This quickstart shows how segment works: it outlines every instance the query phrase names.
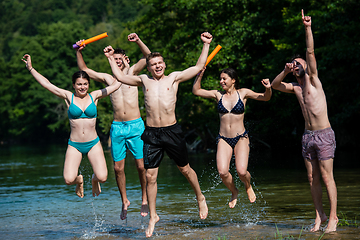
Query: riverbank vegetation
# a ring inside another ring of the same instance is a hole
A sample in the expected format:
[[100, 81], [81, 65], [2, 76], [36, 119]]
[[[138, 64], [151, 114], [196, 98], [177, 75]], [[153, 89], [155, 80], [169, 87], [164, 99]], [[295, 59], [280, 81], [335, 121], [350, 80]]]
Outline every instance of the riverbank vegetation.
[[[71, 90], [71, 76], [77, 69], [75, 53], [71, 46], [78, 40], [91, 37], [107, 31], [110, 37], [88, 45], [84, 52], [84, 58], [89, 67], [99, 71], [112, 73], [102, 50], [107, 45], [124, 48], [133, 64], [142, 56], [136, 44], [127, 42], [127, 35], [135, 31], [152, 51], [159, 51], [164, 55], [167, 66], [167, 73], [186, 68], [196, 63], [202, 47], [200, 33], [210, 31], [214, 37], [210, 52], [219, 44], [223, 47], [208, 66], [202, 86], [209, 89], [219, 88], [218, 78], [220, 70], [227, 67], [236, 69], [240, 77], [242, 86], [260, 92], [265, 90], [259, 81], [264, 78], [274, 79], [294, 53], [305, 54], [304, 28], [301, 21], [301, 8], [312, 17], [312, 22], [319, 76], [327, 96], [329, 117], [336, 134], [338, 148], [349, 149], [356, 147], [360, 126], [356, 122], [360, 115], [360, 102], [358, 72], [360, 61], [360, 31], [359, 18], [360, 2], [355, 0], [294, 1], [290, 0], [231, 0], [204, 1], [196, 0], [143, 0], [139, 1], [81, 0], [75, 2], [67, 0], [2, 0], [0, 11], [0, 90], [0, 139], [2, 143], [16, 142], [67, 141], [69, 130], [65, 103], [42, 88], [27, 71], [21, 59], [26, 52], [32, 56], [34, 67], [57, 86]], [[245, 118], [246, 126], [255, 141], [263, 147], [275, 149], [290, 148], [299, 143], [304, 124], [300, 109], [295, 96], [274, 91], [270, 102], [248, 101]], [[197, 97], [191, 93], [193, 80], [180, 84], [176, 114], [185, 131], [194, 131], [202, 143], [197, 146], [199, 151], [213, 148], [219, 125], [214, 101]], [[111, 101], [107, 98], [100, 101], [98, 109], [98, 127], [102, 139], [106, 140], [112, 119]], [[140, 92], [140, 103], [145, 120], [143, 97]], [[95, 82], [91, 86], [91, 90], [104, 86]], [[288, 81], [294, 80], [290, 75]]]

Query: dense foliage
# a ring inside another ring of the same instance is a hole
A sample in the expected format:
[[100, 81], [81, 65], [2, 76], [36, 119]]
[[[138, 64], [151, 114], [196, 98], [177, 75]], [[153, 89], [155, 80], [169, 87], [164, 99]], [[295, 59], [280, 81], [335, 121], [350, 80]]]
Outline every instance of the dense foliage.
[[[242, 86], [258, 92], [265, 91], [259, 80], [263, 78], [273, 79], [283, 68], [287, 60], [296, 53], [305, 54], [305, 43], [304, 28], [301, 21], [301, 8], [312, 17], [312, 25], [319, 76], [327, 96], [330, 121], [337, 135], [338, 147], [355, 147], [360, 128], [356, 121], [360, 114], [359, 82], [356, 77], [360, 61], [360, 31], [359, 18], [360, 2], [356, 0], [301, 0], [297, 1], [289, 0], [211, 0], [207, 1], [193, 0], [144, 0], [137, 2], [121, 0], [84, 1], [50, 0], [2, 1], [0, 11], [0, 68], [2, 73], [0, 77], [1, 107], [0, 140], [29, 140], [53, 137], [64, 140], [68, 137], [68, 125], [65, 104], [42, 88], [28, 73], [20, 59], [25, 52], [32, 55], [34, 67], [56, 85], [71, 90], [70, 77], [77, 69], [75, 53], [70, 47], [76, 40], [93, 36], [107, 31], [110, 36], [87, 47], [84, 51], [85, 62], [96, 71], [111, 72], [106, 59], [101, 52], [106, 44], [123, 47], [134, 62], [141, 56], [135, 44], [126, 41], [127, 34], [136, 31], [152, 51], [159, 51], [164, 55], [168, 72], [184, 69], [196, 63], [202, 47], [200, 35], [203, 31], [210, 31], [214, 37], [210, 50], [220, 44], [223, 48], [207, 67], [202, 87], [209, 89], [218, 89], [219, 71], [226, 67], [235, 68], [240, 76]], [[268, 102], [248, 101], [245, 116], [246, 125], [254, 139], [274, 148], [292, 145], [299, 142], [303, 129], [303, 119], [295, 96], [274, 91], [272, 99]], [[197, 97], [191, 93], [192, 80], [181, 84], [178, 95], [177, 112], [178, 120], [189, 133], [193, 129], [203, 141], [203, 148], [212, 147], [218, 130], [218, 119], [214, 101]], [[99, 105], [99, 133], [107, 134], [112, 117], [110, 99], [103, 99]], [[93, 89], [103, 87], [97, 83], [92, 85]], [[288, 81], [295, 80], [289, 75]], [[140, 105], [144, 101], [140, 95]]]
[[[109, 44], [122, 47], [127, 50], [133, 58], [139, 58], [140, 52], [134, 44], [130, 44], [126, 41], [129, 31], [125, 23], [136, 18], [137, 14], [141, 14], [146, 7], [126, 1], [110, 1], [106, 0], [100, 1], [71, 1], [55, 0], [47, 1], [34, 0], [30, 1], [1, 1], [0, 14], [0, 57], [0, 67], [2, 73], [0, 77], [0, 95], [2, 104], [0, 108], [1, 119], [0, 126], [0, 141], [5, 142], [11, 140], [34, 141], [49, 141], [49, 139], [64, 141], [68, 138], [69, 128], [66, 105], [63, 101], [41, 87], [25, 68], [24, 63], [20, 60], [25, 53], [29, 53], [32, 57], [33, 67], [57, 86], [68, 90], [72, 90], [71, 75], [78, 70], [76, 62], [75, 52], [71, 47], [77, 40], [91, 37], [104, 32], [108, 32], [109, 37], [88, 46], [84, 51], [84, 58], [89, 67], [99, 71], [111, 73], [108, 62], [102, 53], [102, 49]], [[103, 130], [98, 133], [108, 133], [112, 117], [112, 109], [109, 97], [100, 101], [98, 108], [98, 125]], [[91, 90], [104, 87], [103, 85], [94, 82], [91, 86]]]

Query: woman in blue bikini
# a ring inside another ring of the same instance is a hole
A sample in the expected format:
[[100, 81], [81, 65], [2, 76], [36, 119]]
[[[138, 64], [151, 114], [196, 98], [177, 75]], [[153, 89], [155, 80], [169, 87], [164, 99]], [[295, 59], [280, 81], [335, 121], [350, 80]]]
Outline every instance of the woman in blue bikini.
[[272, 93], [269, 79], [263, 79], [261, 82], [267, 90], [263, 93], [257, 93], [249, 89], [239, 87], [239, 80], [237, 74], [233, 69], [229, 68], [222, 70], [220, 74], [220, 84], [224, 91], [214, 90], [206, 90], [201, 88], [201, 82], [205, 69], [204, 67], [195, 80], [192, 91], [195, 95], [206, 98], [214, 98], [217, 102], [217, 108], [220, 119], [220, 127], [219, 134], [217, 138], [217, 153], [216, 158], [218, 171], [223, 182], [232, 194], [229, 204], [229, 208], [234, 208], [237, 202], [238, 190], [235, 185], [233, 177], [229, 171], [230, 163], [233, 153], [235, 156], [235, 164], [238, 176], [244, 184], [250, 202], [255, 202], [256, 196], [253, 190], [250, 182], [251, 176], [247, 170], [249, 151], [249, 141], [248, 134], [244, 126], [244, 117], [245, 105], [248, 98], [263, 101], [269, 101]]
[[87, 154], [89, 160], [92, 166], [94, 173], [92, 177], [92, 192], [93, 196], [98, 196], [101, 191], [100, 184], [106, 181], [108, 172], [102, 147], [95, 129], [97, 113], [97, 106], [98, 99], [103, 98], [115, 91], [120, 87], [121, 83], [116, 81], [111, 85], [103, 89], [94, 91], [88, 94], [90, 79], [86, 72], [80, 71], [74, 73], [72, 80], [75, 93], [57, 87], [33, 68], [30, 55], [25, 54], [22, 60], [26, 63], [26, 67], [36, 80], [45, 88], [57, 96], [65, 100], [68, 110], [71, 132], [65, 157], [64, 170], [63, 174], [66, 185], [76, 184], [76, 193], [81, 199], [84, 195], [83, 184], [83, 175], [78, 175], [78, 171], [82, 158], [82, 154]]

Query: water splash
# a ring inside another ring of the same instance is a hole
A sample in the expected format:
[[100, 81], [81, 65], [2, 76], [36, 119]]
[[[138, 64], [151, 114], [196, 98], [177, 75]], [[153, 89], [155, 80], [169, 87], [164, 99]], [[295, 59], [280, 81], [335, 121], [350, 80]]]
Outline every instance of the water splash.
[[[205, 193], [209, 193], [216, 188], [222, 183], [222, 181], [217, 170], [217, 167], [212, 164], [213, 165], [208, 168], [204, 168], [198, 178], [199, 178], [199, 182], [203, 192]], [[206, 188], [204, 190], [202, 186], [206, 186]], [[210, 163], [210, 165], [212, 161], [213, 162], [212, 160]]]
[[100, 236], [110, 236], [107, 229], [104, 225], [105, 220], [103, 219], [104, 215], [105, 214], [100, 215], [96, 213], [96, 209], [94, 205], [94, 201], [92, 199], [91, 203], [91, 207], [92, 207], [95, 224], [91, 227], [88, 229], [86, 229], [82, 232], [84, 232], [80, 239], [92, 239], [96, 238]]

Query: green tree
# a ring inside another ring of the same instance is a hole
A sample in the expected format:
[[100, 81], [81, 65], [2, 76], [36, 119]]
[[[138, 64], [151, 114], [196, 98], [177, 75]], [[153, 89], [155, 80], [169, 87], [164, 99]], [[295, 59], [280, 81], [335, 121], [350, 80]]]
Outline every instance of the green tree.
[[[3, 103], [0, 107], [1, 119], [0, 124], [1, 128], [0, 137], [2, 141], [11, 139], [24, 140], [31, 140], [35, 138], [47, 139], [51, 137], [64, 142], [68, 136], [69, 130], [66, 109], [64, 102], [42, 88], [27, 71], [20, 59], [26, 53], [31, 54], [36, 69], [56, 85], [72, 91], [71, 76], [77, 69], [75, 53], [71, 46], [79, 39], [85, 39], [107, 31], [110, 37], [87, 46], [86, 55], [90, 67], [98, 71], [112, 72], [102, 50], [106, 45], [127, 42], [126, 37], [130, 32], [125, 28], [124, 23], [134, 18], [142, 11], [143, 7], [137, 3], [131, 3], [123, 0], [113, 1], [85, 1], [81, 0], [76, 2], [70, 1], [51, 0], [47, 1], [39, 0], [19, 0], [13, 1], [1, 0], [0, 11], [0, 68], [2, 73], [0, 77], [0, 97]], [[109, 98], [105, 98], [98, 103], [98, 122], [100, 135], [108, 132], [112, 118], [112, 108]], [[91, 86], [91, 90], [103, 88], [102, 84], [94, 82]], [[131, 46], [132, 57], [138, 58], [139, 52]]]
[[[101, 50], [108, 44], [125, 49], [133, 63], [142, 56], [136, 45], [127, 42], [126, 35], [136, 31], [152, 51], [159, 51], [164, 55], [167, 65], [166, 73], [184, 69], [196, 63], [202, 47], [199, 34], [207, 30], [214, 36], [210, 51], [219, 43], [223, 48], [208, 65], [202, 87], [209, 89], [219, 88], [218, 79], [220, 70], [227, 67], [236, 69], [240, 77], [242, 86], [260, 92], [265, 91], [259, 80], [263, 78], [274, 78], [282, 69], [290, 57], [296, 53], [305, 54], [305, 39], [300, 12], [302, 8], [313, 18], [313, 28], [318, 69], [327, 96], [330, 120], [337, 135], [338, 146], [355, 147], [359, 127], [356, 122], [360, 112], [357, 73], [360, 58], [359, 27], [359, 17], [360, 3], [355, 0], [302, 0], [298, 1], [234, 0], [203, 1], [197, 0], [144, 0], [133, 2], [122, 0], [97, 2], [99, 1], [21, 0], [1, 0], [0, 11], [0, 98], [3, 103], [0, 107], [1, 121], [0, 139], [20, 138], [24, 139], [39, 138], [37, 133], [44, 132], [46, 136], [61, 136], [66, 139], [69, 131], [65, 105], [62, 101], [41, 88], [27, 71], [20, 60], [25, 52], [32, 54], [35, 68], [58, 86], [71, 90], [70, 76], [77, 70], [75, 54], [71, 47], [76, 40], [90, 37], [108, 31], [109, 37], [86, 47], [84, 54], [85, 61], [93, 70], [111, 73], [108, 63]], [[299, 106], [294, 96], [274, 91], [272, 99], [268, 102], [249, 101], [246, 110], [245, 123], [253, 138], [269, 143], [275, 149], [299, 144], [304, 125]], [[192, 81], [180, 84], [177, 106], [178, 120], [188, 132], [195, 130], [204, 142], [204, 148], [214, 146], [214, 138], [218, 130], [218, 119], [214, 101], [196, 97], [191, 93]], [[99, 102], [99, 128], [106, 134], [112, 119], [111, 101], [107, 98]], [[103, 88], [101, 84], [93, 83], [91, 89]], [[140, 102], [143, 107], [143, 98], [140, 93]], [[290, 75], [286, 81], [295, 80]]]
[[6, 99], [8, 104], [6, 113], [8, 117], [8, 130], [12, 135], [27, 138], [37, 137], [37, 132], [42, 132], [44, 136], [48, 136], [50, 130], [68, 130], [68, 123], [66, 114], [66, 107], [64, 101], [44, 89], [28, 72], [20, 58], [27, 52], [32, 56], [33, 66], [36, 69], [58, 87], [71, 90], [72, 86], [71, 79], [72, 74], [78, 70], [74, 56], [74, 52], [71, 48], [74, 39], [78, 39], [80, 35], [84, 35], [84, 31], [79, 31], [80, 28], [73, 28], [79, 23], [64, 24], [60, 22], [48, 25], [44, 24], [39, 27], [39, 35], [32, 37], [17, 38], [20, 43], [17, 51], [13, 56], [7, 69], [9, 81], [2, 81], [2, 90], [4, 94], [0, 95], [2, 99]]
[[[185, 68], [194, 64], [201, 50], [199, 36], [202, 31], [210, 31], [214, 37], [212, 48], [219, 44], [223, 47], [207, 69], [203, 87], [217, 88], [216, 80], [219, 70], [229, 66], [237, 70], [243, 86], [260, 92], [264, 90], [259, 81], [263, 78], [274, 78], [283, 68], [288, 59], [296, 53], [305, 54], [305, 38], [300, 11], [304, 7], [306, 14], [313, 16], [313, 28], [320, 78], [323, 82], [325, 91], [328, 97], [329, 115], [334, 128], [340, 132], [347, 131], [342, 123], [351, 122], [352, 116], [357, 116], [359, 111], [359, 96], [350, 94], [359, 83], [354, 82], [354, 77], [343, 73], [354, 74], [359, 59], [358, 48], [359, 17], [356, 13], [359, 9], [359, 3], [355, 1], [304, 1], [285, 1], [247, 0], [219, 1], [181, 0], [174, 1], [143, 0], [142, 3], [153, 6], [148, 13], [135, 21], [132, 25], [147, 36], [146, 42], [150, 42], [162, 52], [167, 62], [168, 72]], [[245, 121], [252, 135], [281, 148], [290, 143], [298, 142], [303, 130], [303, 119], [295, 97], [275, 91], [272, 100], [266, 103], [249, 101], [247, 106]], [[191, 81], [180, 85], [177, 110], [178, 120], [189, 129], [196, 129], [206, 142], [205, 129], [218, 118], [211, 100], [195, 98], [191, 93]], [[335, 100], [334, 96], [342, 96], [352, 102], [350, 107]], [[337, 80], [347, 85], [342, 88], [338, 88]], [[213, 125], [211, 130], [216, 137], [216, 131]], [[278, 141], [272, 141], [275, 135]], [[295, 80], [288, 76], [289, 81]]]

